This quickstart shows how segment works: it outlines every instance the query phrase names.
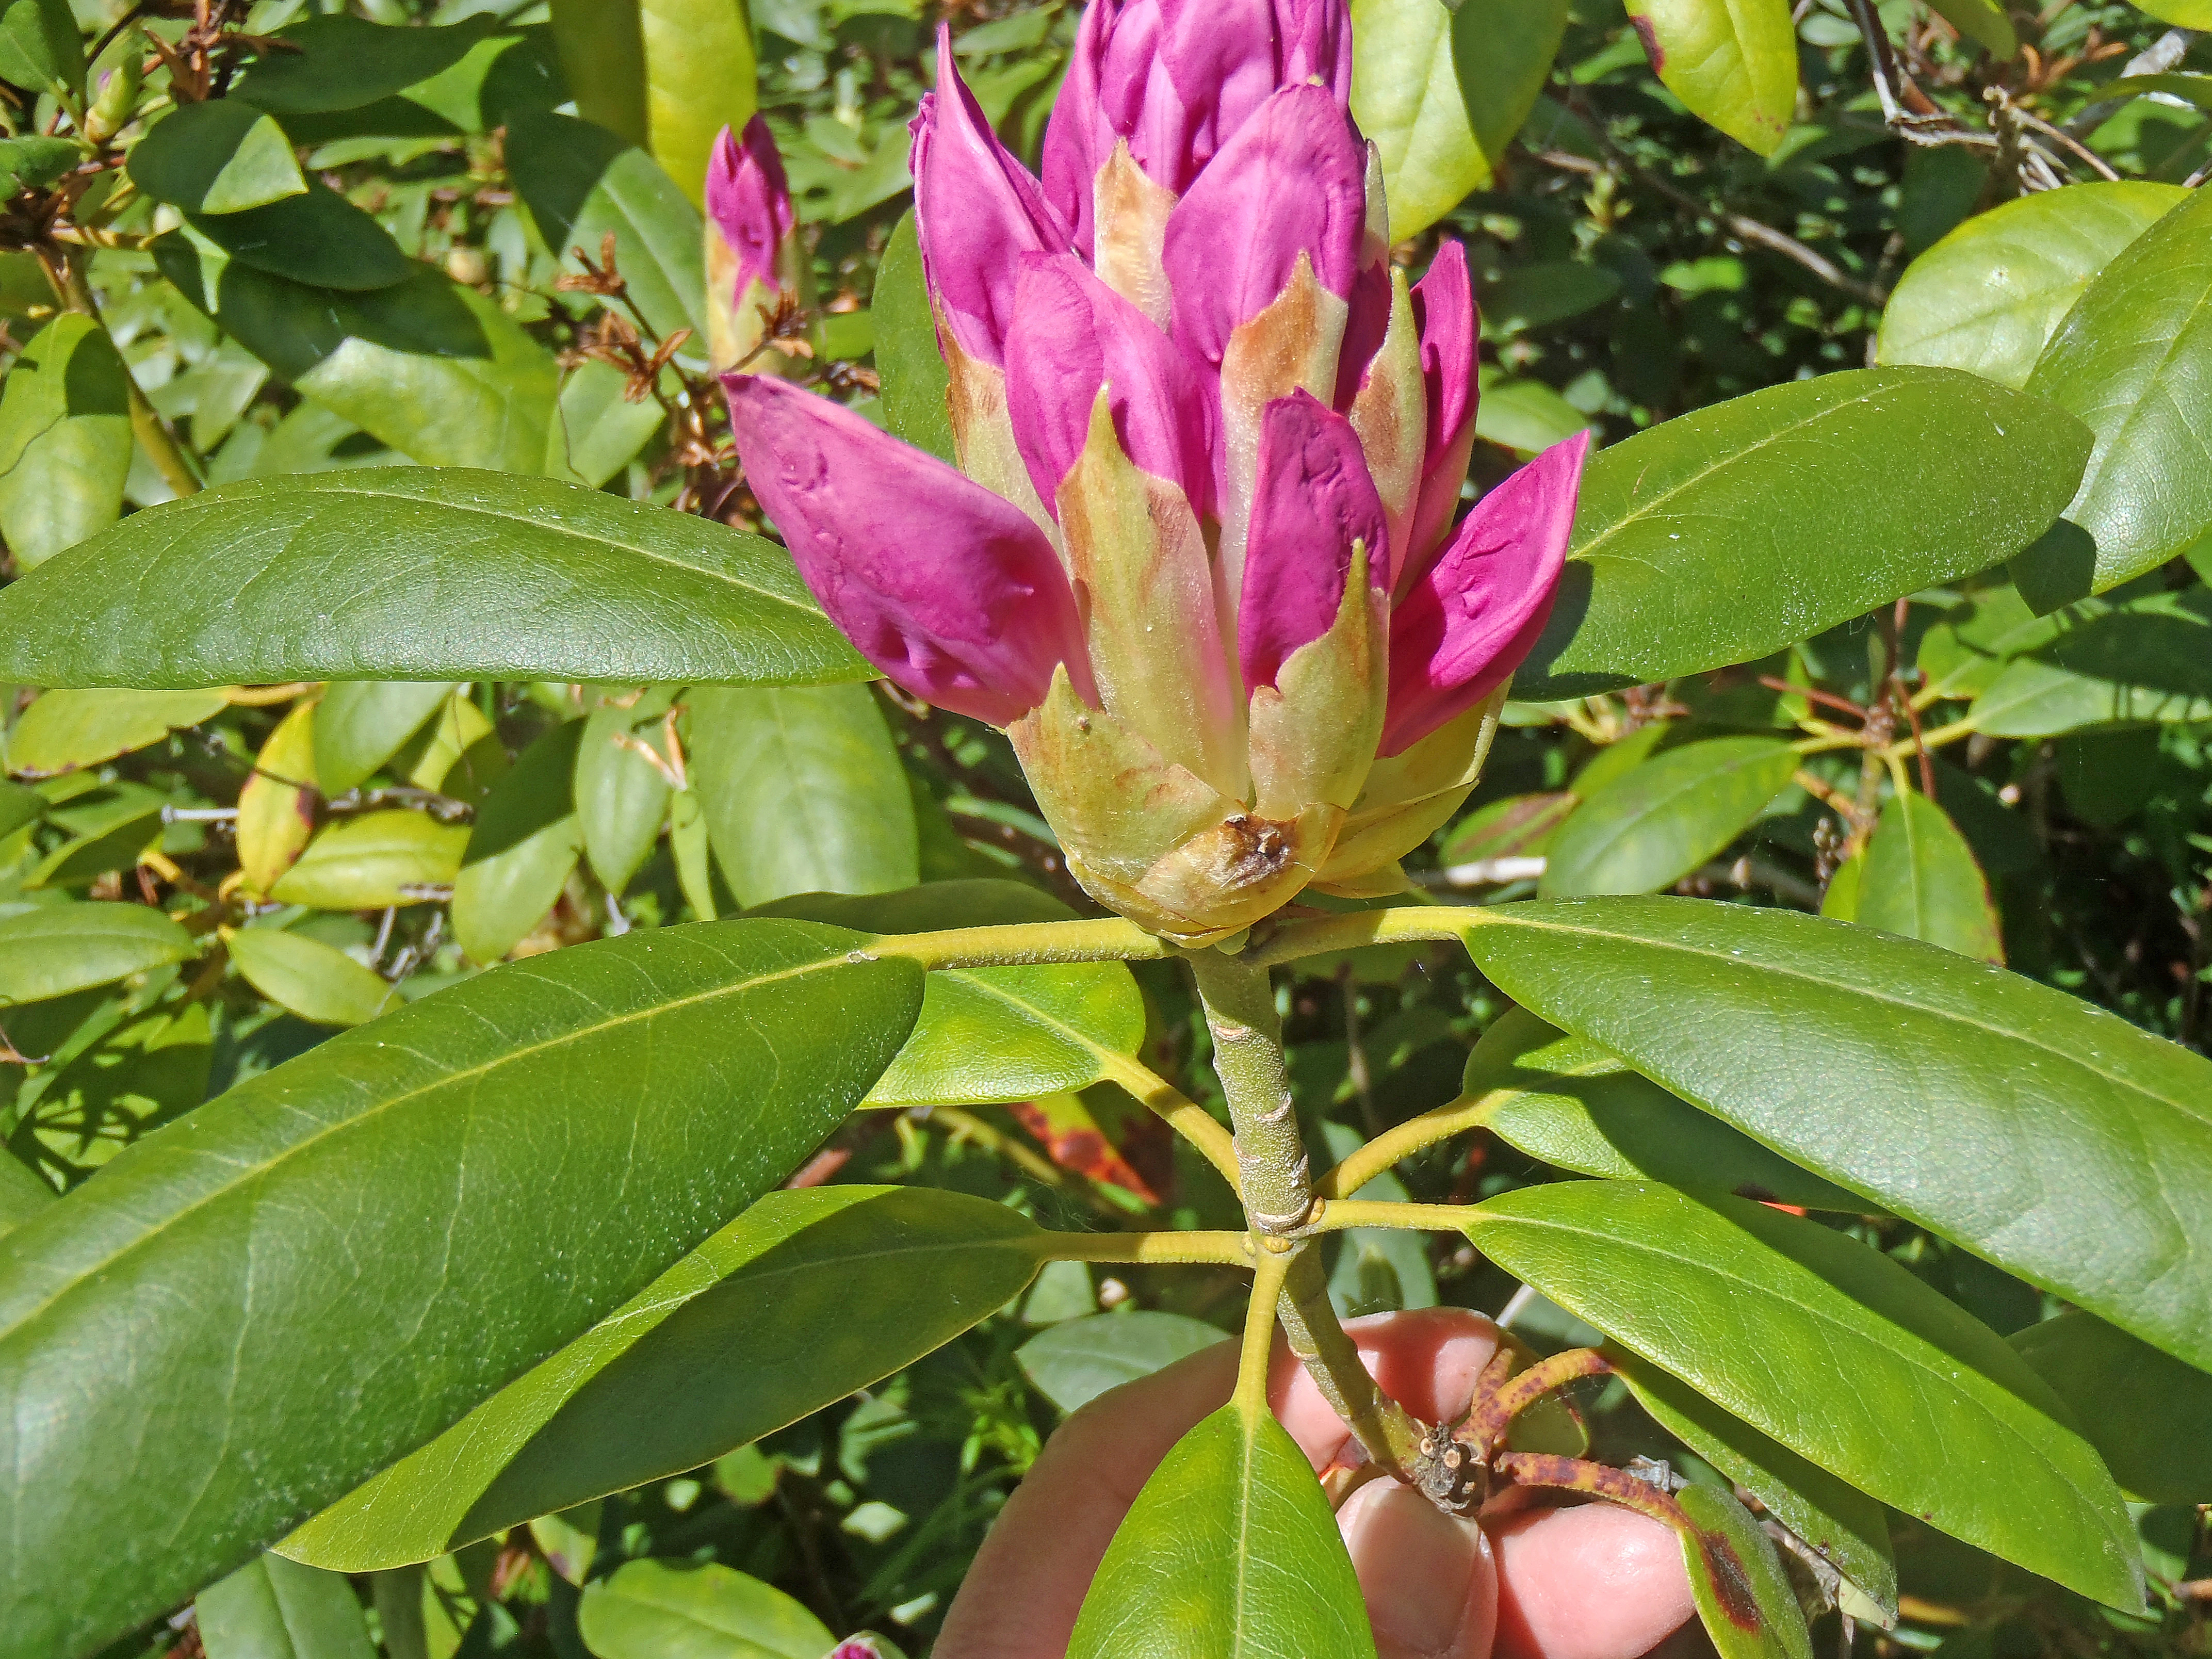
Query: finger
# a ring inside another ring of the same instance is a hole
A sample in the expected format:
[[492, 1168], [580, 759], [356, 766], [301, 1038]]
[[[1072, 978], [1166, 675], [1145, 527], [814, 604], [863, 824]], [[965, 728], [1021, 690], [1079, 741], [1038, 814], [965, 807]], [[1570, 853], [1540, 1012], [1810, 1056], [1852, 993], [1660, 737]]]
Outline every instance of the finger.
[[1491, 1528], [1498, 1581], [1497, 1659], [1631, 1659], [1649, 1650], [1695, 1611], [1678, 1534], [1658, 1521], [1609, 1504], [1597, 1504], [1513, 1515]]
[[1497, 1580], [1490, 1544], [1480, 1526], [1447, 1516], [1409, 1487], [1386, 1478], [1362, 1486], [1337, 1515], [1370, 1614], [1380, 1659], [1488, 1659], [1497, 1609]]
[[[1358, 1346], [1363, 1363], [1385, 1395], [1425, 1421], [1449, 1420], [1465, 1411], [1478, 1375], [1498, 1346], [1496, 1328], [1489, 1320], [1464, 1309], [1439, 1307], [1352, 1319], [1345, 1324]], [[1318, 1389], [1279, 1340], [1269, 1384], [1273, 1410], [1317, 1469], [1326, 1468], [1349, 1445], [1351, 1431], [1322, 1398]]]

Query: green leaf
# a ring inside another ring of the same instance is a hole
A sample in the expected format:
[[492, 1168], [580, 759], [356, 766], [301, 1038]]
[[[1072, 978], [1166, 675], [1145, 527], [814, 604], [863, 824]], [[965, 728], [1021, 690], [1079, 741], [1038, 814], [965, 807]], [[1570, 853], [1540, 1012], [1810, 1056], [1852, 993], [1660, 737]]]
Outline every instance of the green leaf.
[[342, 796], [361, 785], [392, 758], [455, 690], [453, 682], [356, 681], [331, 684], [317, 704], [313, 729], [314, 769], [319, 786], [327, 796]]
[[0, 1006], [35, 1002], [110, 982], [182, 961], [195, 954], [196, 944], [180, 926], [162, 912], [131, 902], [51, 905], [0, 917]]
[[309, 186], [283, 130], [252, 102], [228, 97], [182, 106], [155, 123], [129, 155], [129, 176], [147, 195], [192, 214], [225, 215], [307, 194]]
[[1988, 962], [2002, 963], [2003, 955], [1999, 927], [1984, 877], [1967, 842], [1937, 803], [1911, 792], [1893, 796], [1885, 806], [1857, 875], [1850, 921]]
[[250, 927], [229, 932], [224, 941], [231, 960], [244, 978], [269, 1000], [310, 1023], [349, 1027], [367, 1023], [399, 1005], [398, 991], [380, 976], [340, 950], [310, 937], [267, 927]]
[[[940, 970], [930, 975], [923, 1009], [907, 1045], [871, 1091], [866, 1104], [878, 1107], [1024, 1102], [1087, 1087], [1109, 1074], [1109, 1055], [1133, 1055], [1142, 1044], [1146, 1022], [1141, 994], [1125, 963], [1104, 962]], [[878, 896], [811, 894], [779, 900], [750, 913], [821, 921], [879, 934], [1072, 920], [1075, 913], [1048, 896], [1018, 883], [958, 879]]]
[[892, 434], [950, 463], [957, 460], [947, 402], [950, 376], [939, 344], [930, 297], [924, 279], [913, 212], [908, 210], [894, 228], [878, 268], [871, 309], [875, 328], [875, 351], [884, 416]]
[[709, 825], [715, 857], [739, 902], [750, 907], [802, 892], [884, 892], [915, 885], [919, 855], [911, 793], [889, 732], [872, 692], [861, 685], [763, 689], [700, 688], [689, 694], [690, 779]]
[[1591, 460], [1582, 487], [1575, 538], [1550, 624], [1515, 680], [1515, 696], [1547, 702], [1753, 660], [1902, 595], [1990, 568], [2041, 535], [2063, 507], [2091, 442], [2086, 428], [2049, 404], [1950, 370], [1906, 368], [1846, 371], [1757, 392], [1670, 421], [1605, 450]]
[[1882, 313], [1876, 355], [1882, 364], [1915, 364], [1966, 370], [2008, 386], [2025, 386], [2047, 341], [2097, 273], [2187, 194], [2179, 186], [2140, 180], [2094, 183], [2018, 198], [1967, 220], [1909, 264]]
[[1182, 1358], [1228, 1340], [1221, 1329], [1199, 1319], [1167, 1312], [1127, 1308], [1114, 1312], [1091, 1315], [1055, 1324], [1017, 1350], [1016, 1359], [1030, 1382], [1063, 1413], [1072, 1413], [1109, 1389], [1151, 1374]]
[[1352, 1566], [1310, 1464], [1289, 1435], [1263, 1407], [1244, 1410], [1234, 1402], [1213, 1413], [1183, 1436], [1149, 1478], [1112, 1540], [1084, 1601], [1067, 1651], [1068, 1659], [1190, 1659], [1194, 1655], [1279, 1654], [1306, 1659], [1373, 1659], [1376, 1650]]
[[118, 520], [134, 447], [130, 425], [127, 373], [106, 331], [90, 318], [65, 313], [34, 336], [8, 372], [0, 392], [0, 531], [21, 568], [26, 572]]
[[1794, 115], [1799, 83], [1796, 32], [1788, 0], [1631, 0], [1627, 9], [1656, 74], [1693, 113], [1763, 156], [1778, 149]]
[[545, 476], [598, 489], [631, 462], [659, 430], [666, 416], [653, 398], [628, 399], [629, 375], [605, 362], [591, 358], [564, 371], [549, 434]]
[[298, 284], [349, 293], [387, 289], [426, 269], [408, 258], [377, 220], [319, 181], [309, 179], [304, 191], [257, 206], [218, 213], [188, 213], [185, 220], [215, 259]]
[[[647, 933], [578, 946], [489, 972], [325, 1042], [131, 1149], [65, 1203], [0, 1239], [0, 1368], [9, 1397], [0, 1449], [15, 1476], [0, 1492], [0, 1527], [14, 1541], [0, 1570], [0, 1646], [16, 1652], [81, 1654], [132, 1629], [442, 1430], [532, 1364], [603, 1319], [781, 1180], [850, 1110], [904, 1038], [921, 1002], [921, 972], [907, 962], [848, 960], [857, 936], [802, 923], [747, 921]], [[86, 1391], [84, 1376], [128, 1373], [147, 1387]], [[548, 1238], [568, 1241], [558, 1273], [544, 1271]]]
[[598, 264], [605, 235], [614, 234], [617, 264], [643, 317], [665, 337], [684, 327], [693, 330], [686, 355], [703, 357], [707, 344], [702, 219], [698, 210], [648, 152], [601, 126], [553, 112], [540, 112], [510, 123], [506, 153], [512, 177], [548, 246], [569, 271], [581, 270], [574, 256], [578, 248]]
[[0, 1235], [29, 1220], [52, 1204], [58, 1195], [50, 1185], [18, 1158], [0, 1152]]
[[1771, 1513], [1875, 1605], [1886, 1628], [1896, 1619], [1896, 1572], [1885, 1510], [1879, 1503], [1729, 1413], [1677, 1378], [1628, 1353], [1614, 1352], [1614, 1367], [1642, 1406], [1659, 1424], [1729, 1479], [1750, 1491]]
[[1552, 835], [1579, 804], [1579, 796], [1561, 791], [1510, 797], [1483, 806], [1453, 826], [1442, 850], [1439, 861], [1447, 866], [1482, 860], [1541, 854]]
[[1562, 1033], [1522, 1009], [1512, 1009], [1488, 1029], [1468, 1057], [1462, 1092], [1491, 1098], [1481, 1124], [1516, 1148], [1557, 1167], [1597, 1177], [1658, 1180], [1692, 1189], [1745, 1194], [1814, 1209], [1863, 1212], [1866, 1201], [1810, 1173], [1630, 1069], [1619, 1057], [1587, 1039]]
[[228, 689], [201, 691], [48, 690], [32, 703], [7, 737], [9, 769], [22, 775], [50, 775], [92, 766], [159, 743], [173, 732], [194, 726], [220, 713], [228, 703]]
[[69, 0], [8, 0], [0, 11], [0, 79], [33, 91], [61, 92], [74, 99], [82, 97], [86, 70], [82, 34]]
[[[2121, 77], [2094, 88], [2098, 103], [2154, 94], [2185, 101], [2206, 112], [2212, 112], [2212, 75], [2182, 73], [2157, 73]], [[2212, 21], [2212, 11], [2206, 12], [2208, 21]]]
[[2011, 1343], [2032, 1368], [2073, 1408], [2087, 1437], [2130, 1495], [2153, 1503], [2197, 1504], [2212, 1502], [2212, 1376], [2077, 1310], [2015, 1333]]
[[659, 736], [671, 697], [665, 692], [647, 694], [628, 708], [609, 702], [586, 717], [577, 752], [573, 792], [585, 850], [596, 876], [611, 894], [620, 896], [651, 853], [668, 812], [672, 787], [666, 775], [632, 745], [646, 743], [659, 753], [665, 740]]
[[1773, 1544], [1732, 1494], [1711, 1486], [1693, 1485], [1676, 1493], [1676, 1501], [1692, 1528], [1681, 1534], [1686, 1567], [1700, 1619], [1722, 1659], [1812, 1659], [1810, 1636], [1803, 1613]]
[[453, 469], [371, 469], [233, 484], [142, 512], [0, 593], [0, 676], [22, 684], [205, 685], [328, 678], [511, 679], [641, 684], [819, 682], [872, 673], [820, 611], [781, 548], [701, 519], [557, 483]]
[[1476, 434], [1480, 439], [1529, 457], [1579, 432], [1594, 428], [1595, 423], [1549, 386], [1534, 378], [1507, 378], [1486, 364], [1480, 370], [1480, 387], [1476, 415]]
[[471, 835], [466, 824], [447, 824], [422, 812], [397, 809], [372, 811], [333, 823], [319, 831], [270, 890], [270, 898], [278, 902], [339, 910], [380, 908], [441, 898], [455, 880]]
[[532, 929], [558, 899], [582, 851], [581, 830], [574, 800], [573, 784], [583, 722], [571, 720], [535, 739], [493, 786], [476, 816], [454, 886], [452, 913], [456, 938], [470, 959], [483, 964], [499, 961]]
[[[84, 158], [82, 148], [73, 140], [33, 137], [0, 139], [0, 174], [4, 174], [8, 191], [44, 189], [78, 166]], [[31, 256], [18, 252], [14, 257], [28, 259]]]
[[1508, 269], [1478, 286], [1480, 322], [1486, 338], [1500, 339], [1577, 315], [1613, 299], [1621, 289], [1619, 275], [1604, 266], [1580, 260], [1547, 260]]
[[2027, 387], [2080, 416], [2095, 434], [2095, 447], [2066, 519], [2094, 542], [2094, 549], [2047, 544], [2026, 561], [2040, 571], [2039, 585], [2068, 597], [2106, 590], [2176, 556], [2212, 526], [2212, 437], [2201, 416], [2212, 394], [2212, 195], [2199, 188], [2110, 260], [2082, 294], [2040, 355]]
[[299, 1528], [278, 1547], [290, 1557], [353, 1571], [386, 1568], [455, 1549], [527, 1519], [704, 1464], [900, 1370], [1006, 1304], [1036, 1272], [1045, 1237], [1018, 1213], [979, 1198], [920, 1188], [835, 1186], [769, 1194], [599, 1323], [473, 1409], [453, 1426]]
[[1496, 907], [1466, 933], [1475, 961], [1506, 994], [1548, 1020], [1601, 1042], [1651, 1079], [1799, 1162], [2004, 1267], [2200, 1364], [2212, 1364], [2212, 1215], [2191, 1196], [2212, 1188], [2212, 1063], [2062, 992], [1918, 943], [1795, 914], [1680, 899], [1616, 899]]
[[647, 119], [651, 151], [690, 200], [703, 204], [707, 168], [713, 145], [723, 127], [741, 130], [758, 105], [752, 34], [741, 0], [637, 0], [636, 8], [643, 46]]
[[2212, 0], [2136, 0], [2137, 9], [2155, 18], [2177, 27], [2196, 29], [2212, 29]]
[[611, 1577], [586, 1586], [576, 1617], [584, 1640], [598, 1659], [820, 1659], [836, 1639], [804, 1606], [769, 1585], [714, 1562], [699, 1563], [644, 1559], [628, 1562]]
[[1975, 701], [1970, 714], [1978, 730], [1996, 737], [2040, 737], [2086, 729], [2212, 720], [2212, 595], [2194, 590], [2147, 595], [2097, 615], [2052, 618], [2025, 654], [2004, 667]]
[[1779, 737], [1718, 737], [1663, 750], [1592, 793], [1548, 840], [1540, 890], [1548, 896], [1591, 893], [1638, 893], [1665, 887], [1699, 867], [1740, 835], [1789, 784], [1801, 761], [1790, 743]]
[[374, 1659], [362, 1609], [346, 1578], [264, 1553], [199, 1594], [195, 1601], [196, 1625], [207, 1659]]
[[1471, 1208], [1464, 1229], [1474, 1246], [1539, 1291], [1791, 1449], [1880, 1498], [1967, 1541], [2127, 1611], [2141, 1607], [2142, 1583], [2125, 1510], [2101, 1462], [2068, 1424], [2065, 1408], [2003, 1341], [1902, 1267], [1850, 1237], [1747, 1200], [1696, 1197], [1654, 1183], [1577, 1182], [1517, 1190]]
[[343, 295], [228, 262], [181, 234], [162, 238], [155, 249], [158, 266], [183, 293], [277, 374], [335, 413], [423, 465], [538, 473], [546, 468], [561, 376], [555, 361], [495, 301], [414, 264], [405, 281], [368, 294]]
[[265, 110], [286, 113], [316, 113], [356, 109], [416, 85], [455, 65], [489, 33], [493, 19], [477, 15], [450, 27], [392, 27], [343, 15], [306, 17], [276, 32], [274, 38], [297, 49], [268, 51], [246, 70], [229, 94]]
[[641, 147], [649, 141], [644, 50], [637, 0], [551, 0], [550, 22], [565, 79], [580, 116]]
[[44, 816], [48, 803], [36, 790], [18, 784], [0, 781], [0, 840], [4, 840], [25, 825], [33, 823]]
[[1996, 0], [1929, 0], [1930, 7], [1966, 37], [1977, 42], [1999, 59], [2010, 59], [2018, 51], [2018, 40], [2007, 13]]
[[1513, 0], [1474, 0], [1451, 9], [1437, 0], [1355, 0], [1351, 12], [1355, 41], [1352, 107], [1355, 120], [1381, 151], [1393, 242], [1404, 240], [1438, 221], [1471, 191], [1487, 185], [1506, 144], [1526, 120], [1562, 40], [1568, 8], [1558, 0], [1516, 4]]

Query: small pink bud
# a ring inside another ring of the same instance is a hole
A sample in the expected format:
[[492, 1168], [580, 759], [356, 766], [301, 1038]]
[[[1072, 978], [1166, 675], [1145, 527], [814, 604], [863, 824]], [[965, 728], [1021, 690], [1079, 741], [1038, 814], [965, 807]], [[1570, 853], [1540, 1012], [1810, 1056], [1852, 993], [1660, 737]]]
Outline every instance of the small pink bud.
[[746, 124], [741, 138], [725, 127], [710, 157], [707, 179], [706, 255], [710, 358], [718, 372], [737, 368], [756, 355], [787, 307], [804, 303], [806, 259], [797, 234], [796, 216], [780, 155], [765, 121], [757, 114]]

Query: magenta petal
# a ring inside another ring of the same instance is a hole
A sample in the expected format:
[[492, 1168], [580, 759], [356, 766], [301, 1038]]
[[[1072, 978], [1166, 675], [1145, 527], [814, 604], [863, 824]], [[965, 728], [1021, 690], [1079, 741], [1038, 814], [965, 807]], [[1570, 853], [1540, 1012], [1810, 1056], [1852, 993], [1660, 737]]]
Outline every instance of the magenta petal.
[[864, 656], [896, 684], [930, 702], [1002, 727], [1042, 702], [1061, 661], [1085, 699], [1097, 702], [1073, 595], [1054, 550], [1025, 514], [933, 457], [896, 441], [846, 408], [773, 376], [725, 376], [733, 437], [750, 489], [785, 538], [806, 586]]
[[1426, 275], [1411, 291], [1426, 389], [1427, 430], [1422, 477], [1410, 536], [1407, 562], [1400, 583], [1418, 575], [1449, 528], [1468, 470], [1476, 408], [1479, 320], [1463, 249], [1456, 241], [1443, 242]]
[[1066, 252], [1073, 246], [1066, 222], [1046, 198], [1039, 182], [1005, 149], [955, 68], [948, 30], [939, 27], [939, 80], [937, 93], [925, 96], [913, 124], [916, 226], [928, 287], [945, 308], [956, 338], [969, 356], [1001, 366], [1023, 252]]
[[1479, 702], [1510, 678], [1534, 644], [1547, 622], [1569, 540], [1589, 434], [1584, 431], [1553, 447], [1491, 491], [1473, 508], [1441, 556], [1401, 599], [1392, 615], [1389, 646], [1390, 684], [1381, 755], [1395, 756]]
[[764, 119], [757, 114], [745, 124], [741, 140], [726, 127], [719, 137], [710, 158], [706, 181], [706, 209], [737, 259], [733, 290], [727, 299], [733, 303], [756, 278], [775, 287], [779, 245], [795, 228], [796, 217], [780, 155]]
[[1333, 94], [1319, 86], [1291, 86], [1274, 94], [1235, 135], [1169, 216], [1163, 259], [1173, 292], [1173, 333], [1193, 358], [1218, 364], [1234, 329], [1275, 301], [1290, 280], [1300, 252], [1308, 254], [1321, 284], [1340, 297], [1352, 292], [1365, 222], [1364, 145]]
[[1133, 304], [1109, 289], [1071, 254], [1024, 256], [1012, 327], [1006, 343], [1008, 410], [1017, 443], [1042, 501], [1055, 514], [1055, 492], [1085, 445], [1094, 404], [1102, 385], [1109, 387], [1109, 406], [1126, 453], [1137, 468], [1179, 485], [1201, 518], [1212, 512], [1212, 420], [1195, 369], [1173, 342]]
[[1327, 631], [1338, 619], [1356, 540], [1369, 550], [1370, 580], [1378, 582], [1387, 562], [1388, 520], [1352, 424], [1302, 389], [1269, 404], [1262, 414], [1254, 499], [1237, 624], [1239, 661], [1248, 687], [1274, 684], [1284, 659]]

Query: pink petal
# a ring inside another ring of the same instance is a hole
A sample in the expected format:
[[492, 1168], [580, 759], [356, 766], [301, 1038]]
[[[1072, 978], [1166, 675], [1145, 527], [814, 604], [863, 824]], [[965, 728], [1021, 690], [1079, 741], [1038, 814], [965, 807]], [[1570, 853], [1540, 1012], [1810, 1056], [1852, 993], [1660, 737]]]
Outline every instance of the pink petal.
[[1073, 246], [1066, 222], [1047, 200], [1038, 181], [1004, 148], [956, 69], [947, 27], [940, 26], [939, 45], [939, 82], [936, 94], [925, 95], [913, 125], [916, 225], [928, 286], [945, 310], [955, 337], [965, 352], [995, 367], [1002, 365], [1023, 252], [1066, 252]]
[[785, 538], [807, 586], [864, 656], [895, 683], [928, 702], [999, 726], [1006, 726], [1045, 699], [1055, 665], [1065, 661], [1078, 690], [1097, 702], [1073, 596], [1053, 547], [1024, 513], [932, 456], [896, 441], [849, 410], [772, 376], [726, 375], [733, 437], [751, 489]]
[[1443, 242], [1426, 275], [1411, 291], [1416, 321], [1420, 330], [1422, 365], [1426, 383], [1428, 422], [1422, 481], [1418, 497], [1406, 567], [1399, 577], [1400, 590], [1422, 572], [1448, 529], [1467, 475], [1476, 410], [1479, 322], [1463, 248], [1455, 241]]
[[1248, 687], [1274, 684], [1281, 665], [1294, 651], [1325, 633], [1338, 619], [1356, 540], [1369, 550], [1370, 578], [1378, 583], [1387, 562], [1388, 520], [1351, 423], [1301, 389], [1269, 404], [1263, 413], [1250, 528], [1237, 623], [1239, 661]]
[[1474, 506], [1442, 555], [1401, 599], [1392, 615], [1389, 651], [1391, 679], [1381, 755], [1395, 756], [1478, 702], [1506, 681], [1534, 645], [1548, 619], [1570, 537], [1589, 433], [1583, 432], [1555, 445], [1506, 479]]
[[1237, 131], [1169, 216], [1163, 258], [1173, 294], [1173, 333], [1193, 359], [1218, 364], [1233, 331], [1281, 295], [1302, 252], [1309, 255], [1321, 284], [1340, 297], [1352, 291], [1364, 225], [1365, 148], [1332, 93], [1320, 87], [1299, 84], [1277, 92]]
[[734, 284], [728, 299], [733, 303], [756, 278], [775, 287], [778, 246], [796, 228], [796, 217], [779, 152], [764, 119], [757, 114], [745, 124], [741, 140], [726, 127], [719, 137], [710, 158], [706, 181], [706, 209], [738, 260]]
[[1007, 402], [1015, 438], [1041, 498], [1056, 517], [1055, 492], [1084, 447], [1100, 386], [1109, 386], [1109, 404], [1125, 453], [1139, 469], [1177, 484], [1201, 518], [1212, 511], [1212, 422], [1194, 368], [1170, 338], [1138, 307], [1099, 281], [1074, 255], [1024, 255], [1013, 324], [1006, 342]]

